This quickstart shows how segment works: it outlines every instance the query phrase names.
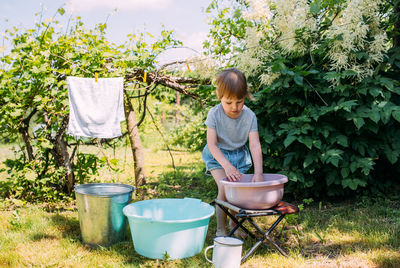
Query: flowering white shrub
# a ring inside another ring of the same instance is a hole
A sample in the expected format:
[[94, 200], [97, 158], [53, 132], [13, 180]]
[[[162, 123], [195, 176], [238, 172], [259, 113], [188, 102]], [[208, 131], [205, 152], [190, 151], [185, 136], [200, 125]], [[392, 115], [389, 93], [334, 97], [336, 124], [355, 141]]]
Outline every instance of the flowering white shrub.
[[[263, 63], [269, 62], [276, 53], [280, 53], [284, 55], [301, 55], [310, 54], [311, 58], [314, 51], [320, 49], [324, 43], [324, 69], [331, 71], [341, 71], [350, 70], [355, 72], [355, 77], [359, 80], [372, 75], [374, 67], [383, 60], [388, 47], [388, 40], [384, 29], [380, 28], [379, 4], [382, 0], [350, 0], [335, 9], [327, 7], [319, 7], [311, 6], [309, 1], [303, 0], [247, 0], [249, 8], [243, 11], [243, 17], [254, 22], [253, 27], [247, 28], [244, 51], [238, 57], [238, 65], [247, 75], [254, 74], [255, 70], [262, 68]], [[270, 85], [279, 75], [272, 73], [271, 68], [264, 68], [259, 78], [260, 85]]]
[[399, 88], [400, 46], [398, 2], [367, 0], [342, 0], [336, 1], [314, 0], [230, 0], [236, 4], [241, 4], [240, 8], [234, 6], [229, 11], [218, 9], [220, 0], [212, 0], [211, 8], [220, 12], [213, 20], [213, 27], [210, 32], [213, 41], [210, 51], [219, 54], [235, 56], [233, 64], [244, 71], [255, 92], [255, 101], [246, 103], [256, 113], [263, 156], [263, 164], [266, 170], [287, 175], [290, 180], [284, 190], [299, 196], [351, 196], [362, 193], [390, 192], [398, 182], [389, 180], [384, 171], [389, 170], [395, 174], [390, 177], [399, 178], [400, 140], [396, 137], [400, 136], [400, 92]]
[[217, 69], [218, 65], [214, 58], [205, 56], [206, 55], [202, 55], [195, 57], [191, 58], [188, 62], [190, 62], [193, 66], [193, 68], [196, 72], [201, 78], [211, 80], [215, 78], [217, 73]]
[[260, 0], [248, 0], [249, 8], [250, 6], [249, 10], [245, 11], [243, 15], [245, 19], [261, 21], [265, 24], [269, 24], [268, 23], [272, 17], [272, 13], [270, 9], [270, 7], [272, 3], [272, 1]]

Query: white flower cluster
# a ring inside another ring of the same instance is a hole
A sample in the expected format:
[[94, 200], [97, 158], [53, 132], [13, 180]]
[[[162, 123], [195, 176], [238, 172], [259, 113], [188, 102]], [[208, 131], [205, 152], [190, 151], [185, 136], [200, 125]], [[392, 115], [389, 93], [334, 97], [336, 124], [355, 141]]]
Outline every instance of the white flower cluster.
[[258, 69], [262, 66], [262, 60], [258, 57], [253, 55], [253, 53], [252, 53], [247, 50], [240, 54], [237, 63], [237, 67], [247, 76], [254, 74], [254, 71]]
[[210, 80], [214, 79], [217, 73], [217, 64], [213, 58], [208, 57], [204, 55], [201, 55], [190, 59], [189, 62], [193, 67], [193, 68], [200, 77], [204, 79], [210, 79]]
[[302, 54], [306, 52], [307, 48], [303, 42], [298, 42], [296, 39], [296, 35], [295, 31], [301, 29], [306, 29], [303, 34], [302, 38], [305, 39], [310, 38], [309, 33], [315, 31], [317, 27], [316, 21], [314, 17], [309, 14], [310, 7], [307, 0], [299, 0], [295, 1], [291, 0], [276, 0], [276, 14], [274, 20], [274, 25], [276, 33], [280, 35], [278, 41], [283, 50], [287, 53], [294, 53], [294, 52]]
[[243, 17], [248, 20], [254, 20], [263, 22], [264, 24], [268, 24], [271, 18], [272, 18], [272, 14], [270, 8], [271, 4], [271, 0], [248, 0], [247, 3], [249, 4], [250, 10], [248, 10], [243, 13]]
[[271, 68], [267, 68], [264, 73], [261, 74], [259, 78], [262, 85], [268, 85], [272, 84], [274, 80], [280, 76], [280, 74], [272, 72], [271, 73]]
[[[246, 49], [239, 57], [238, 66], [246, 75], [253, 74], [255, 70], [262, 67], [263, 61], [270, 58], [272, 44], [270, 40], [276, 39], [280, 47], [287, 53], [305, 53], [308, 49], [305, 44], [296, 40], [296, 35], [295, 31], [302, 28], [309, 29], [301, 38], [309, 38], [308, 33], [317, 29], [316, 21], [309, 13], [309, 3], [305, 0], [292, 1], [294, 0], [247, 0], [250, 8], [244, 15], [244, 18], [254, 20], [263, 24], [263, 27], [257, 27], [248, 28], [246, 32]], [[260, 82], [267, 85], [273, 82], [280, 75], [272, 72], [268, 67], [260, 77]], [[272, 13], [270, 8], [273, 4], [276, 7]]]
[[238, 68], [246, 75], [250, 75], [251, 74], [260, 67], [262, 63], [261, 59], [261, 55], [266, 52], [259, 43], [263, 36], [263, 33], [259, 31], [255, 28], [246, 28], [246, 38], [245, 43], [247, 49], [242, 52], [239, 56], [238, 64]]
[[[238, 57], [238, 65], [247, 75], [254, 74], [255, 70], [262, 68], [264, 62], [269, 61], [274, 52], [272, 47], [277, 44], [284, 53], [301, 55], [319, 48], [322, 41], [331, 40], [331, 45], [326, 52], [326, 58], [329, 62], [326, 68], [333, 71], [353, 70], [359, 79], [372, 75], [374, 66], [383, 60], [388, 47], [388, 41], [385, 31], [379, 27], [379, 6], [383, 0], [349, 0], [345, 3], [341, 12], [335, 16], [331, 14], [332, 25], [324, 31], [322, 36], [317, 35], [319, 24], [327, 14], [316, 16], [310, 12], [309, 0], [247, 0], [249, 8], [244, 14], [244, 18], [255, 21], [255, 27], [248, 28], [245, 43], [246, 49]], [[259, 78], [261, 84], [267, 85], [273, 82], [279, 75], [266, 68]], [[296, 31], [302, 30], [301, 36], [296, 36]]]
[[[383, 61], [384, 56], [384, 52], [387, 48], [387, 38], [385, 32], [381, 29], [379, 29], [378, 12], [379, 5], [381, 1], [361, 0], [350, 0], [345, 8], [333, 22], [331, 28], [326, 32], [326, 37], [334, 40], [333, 45], [329, 51], [327, 56], [330, 61], [330, 70], [336, 71], [349, 69], [355, 71], [359, 79], [372, 75], [373, 71], [372, 68], [373, 64]], [[368, 60], [360, 63], [356, 56], [357, 52], [368, 52]], [[371, 37], [374, 39], [370, 42]]]

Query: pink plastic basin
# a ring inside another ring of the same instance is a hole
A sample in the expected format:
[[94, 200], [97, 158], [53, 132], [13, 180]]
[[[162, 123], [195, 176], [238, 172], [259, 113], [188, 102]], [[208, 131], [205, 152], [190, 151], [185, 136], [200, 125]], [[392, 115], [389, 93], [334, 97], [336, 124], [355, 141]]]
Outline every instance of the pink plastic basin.
[[284, 191], [284, 184], [289, 180], [285, 175], [277, 174], [263, 174], [264, 182], [251, 182], [253, 174], [242, 174], [242, 181], [229, 181], [225, 178], [220, 182], [224, 185], [226, 197], [228, 202], [241, 208], [250, 209], [267, 209], [273, 207], [281, 201]]

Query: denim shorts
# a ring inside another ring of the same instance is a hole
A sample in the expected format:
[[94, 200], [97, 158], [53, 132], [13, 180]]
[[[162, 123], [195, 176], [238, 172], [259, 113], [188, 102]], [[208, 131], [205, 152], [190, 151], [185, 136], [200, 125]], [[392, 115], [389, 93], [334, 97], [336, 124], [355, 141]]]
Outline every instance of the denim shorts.
[[[228, 150], [220, 149], [223, 154], [231, 164], [243, 174], [249, 170], [252, 165], [252, 160], [247, 146], [242, 146], [244, 147], [232, 151]], [[209, 150], [207, 144], [202, 151], [202, 158], [205, 163], [206, 167], [206, 174], [211, 175], [210, 171], [217, 169], [224, 169], [219, 163], [213, 156]]]

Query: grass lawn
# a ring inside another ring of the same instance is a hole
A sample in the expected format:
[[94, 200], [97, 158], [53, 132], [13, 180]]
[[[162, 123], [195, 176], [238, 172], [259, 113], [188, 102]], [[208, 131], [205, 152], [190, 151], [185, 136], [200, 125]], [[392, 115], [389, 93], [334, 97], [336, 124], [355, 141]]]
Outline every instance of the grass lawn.
[[[304, 209], [297, 215], [290, 215], [273, 231], [272, 236], [289, 254], [288, 258], [284, 257], [268, 245], [260, 247], [241, 267], [400, 267], [400, 196], [395, 196], [387, 199], [377, 199], [363, 198], [359, 200], [346, 200], [338, 202], [319, 202], [308, 200], [288, 200]], [[152, 260], [139, 255], [135, 252], [129, 233], [126, 242], [119, 243], [107, 248], [90, 248], [81, 243], [77, 209], [75, 203], [67, 204], [30, 204], [17, 200], [1, 199], [0, 212], [0, 267], [212, 267], [205, 260], [202, 253], [190, 258], [179, 260]], [[148, 198], [174, 197], [181, 198], [186, 196], [201, 199], [206, 202], [210, 202], [216, 197], [216, 188], [212, 179], [204, 175], [201, 153], [172, 152], [176, 169], [176, 174], [171, 166], [171, 158], [168, 151], [153, 149], [159, 147], [156, 142], [146, 141], [146, 171], [148, 178]], [[116, 150], [107, 150], [108, 157], [116, 159], [119, 171], [111, 171], [106, 167], [92, 180], [110, 182], [133, 183], [132, 158], [130, 149], [121, 148]], [[216, 228], [215, 217], [212, 217], [204, 246], [211, 245]], [[1, 145], [0, 150], [0, 161], [11, 155], [10, 146]], [[273, 216], [257, 221], [261, 226], [271, 224]], [[242, 252], [249, 250], [254, 242], [247, 238]], [[97, 147], [91, 147], [85, 149], [102, 155]], [[5, 173], [0, 173], [4, 180]]]

